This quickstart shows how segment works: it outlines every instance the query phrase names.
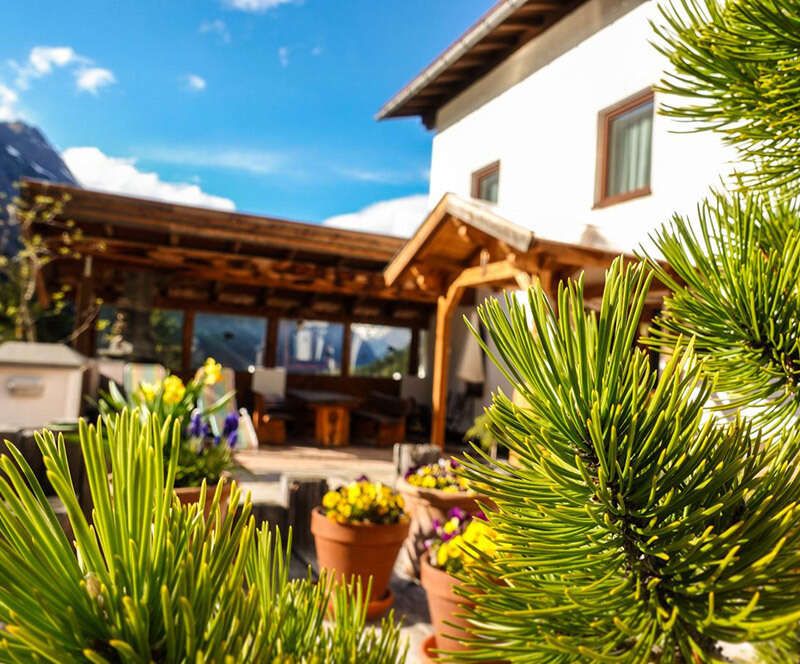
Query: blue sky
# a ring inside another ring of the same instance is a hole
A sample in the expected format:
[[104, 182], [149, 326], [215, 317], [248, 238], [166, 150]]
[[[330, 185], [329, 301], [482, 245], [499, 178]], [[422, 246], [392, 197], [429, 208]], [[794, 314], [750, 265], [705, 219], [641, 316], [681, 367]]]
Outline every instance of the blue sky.
[[[11, 2], [4, 7], [4, 33], [0, 53], [0, 117], [18, 116], [39, 126], [89, 185], [146, 192], [151, 184], [156, 196], [163, 183], [182, 185], [185, 200], [260, 213], [316, 222], [380, 202], [426, 193], [431, 136], [417, 119], [374, 122], [376, 109], [491, 6], [491, 0], [245, 0], [133, 0], [111, 3], [106, 0]], [[165, 197], [174, 190], [162, 187]]]

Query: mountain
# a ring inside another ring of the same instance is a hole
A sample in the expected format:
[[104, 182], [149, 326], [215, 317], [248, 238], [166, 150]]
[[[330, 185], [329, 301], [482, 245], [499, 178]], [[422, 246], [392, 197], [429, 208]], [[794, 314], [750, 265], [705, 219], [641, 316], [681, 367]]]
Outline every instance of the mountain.
[[6, 223], [6, 205], [12, 201], [17, 192], [15, 185], [21, 178], [26, 177], [74, 185], [78, 183], [57, 152], [38, 128], [16, 121], [14, 122], [0, 122], [0, 254], [13, 240], [13, 234]]

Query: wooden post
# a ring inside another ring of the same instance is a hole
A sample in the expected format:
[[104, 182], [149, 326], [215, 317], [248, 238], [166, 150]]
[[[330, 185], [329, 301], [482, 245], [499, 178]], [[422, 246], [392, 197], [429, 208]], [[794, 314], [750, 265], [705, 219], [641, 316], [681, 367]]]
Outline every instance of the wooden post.
[[437, 304], [436, 329], [433, 370], [432, 418], [431, 433], [431, 443], [443, 449], [445, 445], [447, 399], [452, 308], [447, 296], [439, 296]]
[[352, 337], [351, 322], [347, 320], [343, 324], [343, 342], [341, 358], [341, 369], [340, 376], [345, 377], [350, 376], [351, 351]]
[[279, 318], [277, 314], [268, 316], [266, 331], [265, 348], [263, 360], [263, 365], [268, 368], [272, 368], [276, 366], [277, 345]]
[[465, 289], [485, 284], [513, 282], [522, 270], [508, 259], [495, 262], [466, 268], [450, 285], [445, 296], [438, 297], [436, 320], [436, 333], [434, 351], [432, 408], [431, 443], [444, 449], [445, 443], [448, 380], [450, 351], [450, 336], [453, 314], [461, 299]]

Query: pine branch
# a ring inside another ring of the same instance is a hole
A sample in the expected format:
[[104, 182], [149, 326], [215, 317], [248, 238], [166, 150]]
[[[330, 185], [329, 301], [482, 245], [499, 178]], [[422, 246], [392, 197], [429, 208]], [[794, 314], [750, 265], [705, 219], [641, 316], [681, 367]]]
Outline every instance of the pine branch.
[[678, 215], [652, 237], [654, 242], [670, 266], [670, 271], [654, 260], [650, 261], [659, 279], [670, 288], [671, 294], [665, 299], [663, 312], [652, 334], [652, 342], [667, 351], [682, 337], [691, 336], [708, 372], [716, 376], [718, 390], [723, 393], [723, 406], [730, 409], [746, 407], [758, 426], [774, 429], [795, 419], [800, 403], [800, 258], [800, 204], [775, 197], [756, 195], [714, 193], [698, 207], [696, 222]]
[[660, 6], [662, 21], [654, 26], [658, 39], [655, 46], [670, 59], [673, 69], [667, 75], [660, 89], [679, 98], [676, 103], [662, 108], [667, 114], [691, 122], [693, 127], [720, 132], [727, 142], [737, 147], [744, 159], [753, 162], [752, 170], [744, 174], [744, 185], [761, 189], [783, 188], [791, 197], [800, 193], [800, 174], [796, 166], [800, 161], [800, 75], [800, 4], [795, 0], [682, 0]]
[[487, 458], [473, 458], [464, 469], [476, 489], [499, 506], [488, 518], [498, 533], [499, 556], [469, 568], [465, 581], [472, 587], [474, 650], [463, 659], [500, 659], [523, 662], [702, 662], [719, 661], [719, 641], [764, 640], [784, 632], [800, 615], [800, 526], [798, 522], [800, 433], [791, 430], [774, 441], [754, 435], [746, 423], [738, 421], [723, 429], [704, 415], [704, 407], [713, 387], [689, 343], [681, 342], [660, 377], [652, 370], [646, 353], [634, 343], [650, 279], [644, 266], [624, 267], [618, 259], [609, 271], [600, 314], [584, 313], [581, 282], [559, 288], [558, 317], [541, 289], [529, 290], [532, 331], [524, 309], [512, 298], [506, 298], [507, 314], [495, 300], [480, 308], [481, 319], [498, 350], [495, 359], [530, 406], [521, 408], [499, 393], [489, 411], [503, 442], [522, 456], [519, 467], [501, 463], [486, 471]]

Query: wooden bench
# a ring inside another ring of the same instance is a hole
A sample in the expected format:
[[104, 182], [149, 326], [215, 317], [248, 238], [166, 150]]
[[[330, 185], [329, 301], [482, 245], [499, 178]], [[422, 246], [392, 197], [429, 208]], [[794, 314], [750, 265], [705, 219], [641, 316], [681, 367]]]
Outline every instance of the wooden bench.
[[362, 407], [352, 413], [353, 435], [355, 441], [372, 444], [378, 447], [390, 447], [397, 443], [404, 442], [406, 434], [406, 419], [411, 407], [410, 401], [400, 398], [373, 391], [369, 395]]

